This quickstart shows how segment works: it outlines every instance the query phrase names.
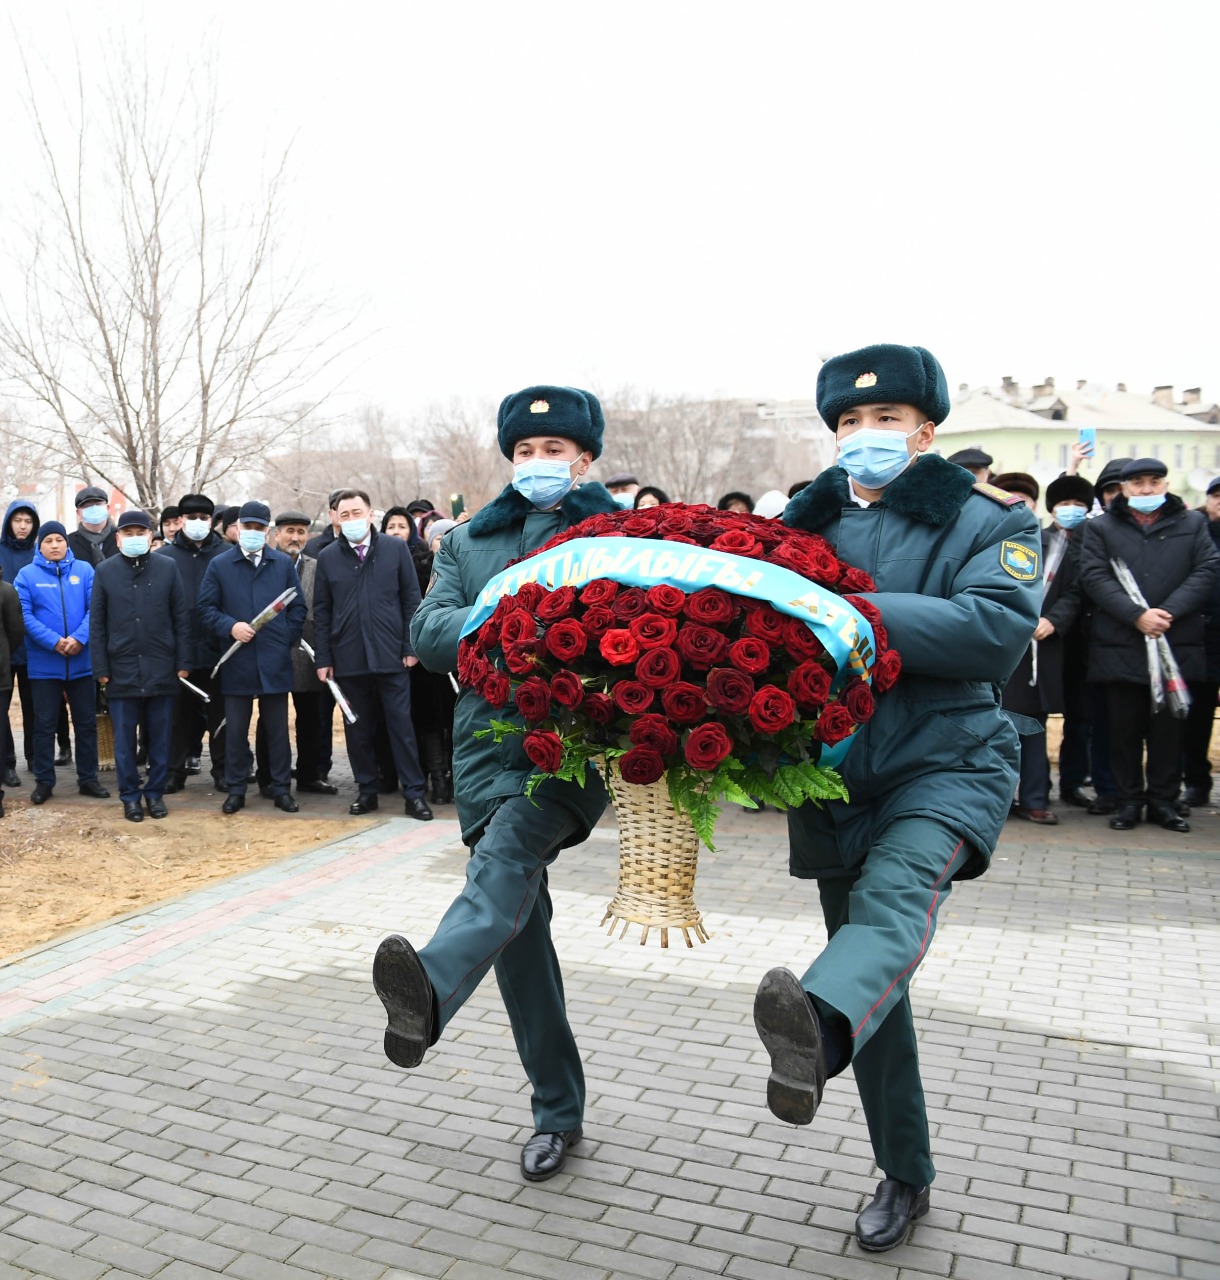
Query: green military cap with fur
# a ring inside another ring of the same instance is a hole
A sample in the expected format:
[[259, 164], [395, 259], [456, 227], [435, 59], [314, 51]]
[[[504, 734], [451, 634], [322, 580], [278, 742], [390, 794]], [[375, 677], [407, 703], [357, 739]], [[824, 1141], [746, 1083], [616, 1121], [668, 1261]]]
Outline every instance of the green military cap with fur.
[[910, 404], [938, 426], [951, 412], [948, 385], [941, 365], [931, 353], [922, 347], [891, 344], [875, 344], [827, 360], [819, 371], [816, 392], [817, 410], [829, 429], [836, 430], [841, 413], [864, 404]]
[[529, 437], [552, 436], [572, 440], [596, 459], [602, 453], [604, 420], [600, 401], [592, 393], [575, 388], [545, 385], [536, 385], [509, 395], [501, 403], [498, 415], [498, 444], [504, 456], [511, 459], [516, 442]]

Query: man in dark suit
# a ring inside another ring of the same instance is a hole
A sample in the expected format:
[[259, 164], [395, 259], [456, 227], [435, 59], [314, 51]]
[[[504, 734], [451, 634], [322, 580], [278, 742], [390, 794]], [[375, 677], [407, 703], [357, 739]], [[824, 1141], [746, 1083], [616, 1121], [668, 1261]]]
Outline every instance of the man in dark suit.
[[[244, 807], [249, 763], [249, 726], [256, 697], [259, 702], [259, 718], [266, 723], [269, 787], [277, 809], [296, 813], [298, 805], [290, 790], [292, 758], [288, 727], [288, 696], [294, 685], [292, 651], [301, 636], [307, 612], [296, 570], [290, 556], [265, 546], [271, 511], [264, 503], [249, 501], [239, 509], [239, 543], [210, 561], [200, 590], [199, 609], [202, 624], [227, 647], [234, 640], [242, 646], [219, 669], [226, 721], [226, 798], [221, 811], [231, 815]], [[288, 588], [297, 593], [281, 612], [257, 631], [250, 623]]]
[[348, 751], [359, 793], [349, 812], [362, 815], [379, 807], [375, 735], [378, 716], [384, 716], [407, 815], [426, 822], [434, 817], [424, 797], [425, 782], [411, 719], [410, 670], [418, 661], [410, 642], [410, 622], [420, 602], [418, 578], [407, 542], [378, 533], [372, 526], [370, 499], [364, 491], [349, 489], [338, 492], [335, 505], [341, 535], [318, 556], [313, 603], [318, 679], [338, 678], [358, 719], [345, 727]]

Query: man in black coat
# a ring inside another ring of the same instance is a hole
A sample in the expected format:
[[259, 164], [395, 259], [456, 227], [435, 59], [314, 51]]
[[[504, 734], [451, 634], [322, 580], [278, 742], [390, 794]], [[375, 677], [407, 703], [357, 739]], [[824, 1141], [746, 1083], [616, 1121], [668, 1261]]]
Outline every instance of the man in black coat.
[[[210, 561], [199, 596], [200, 620], [223, 647], [222, 654], [236, 641], [240, 646], [220, 667], [219, 676], [227, 724], [225, 761], [227, 797], [221, 811], [231, 815], [244, 807], [250, 757], [248, 736], [255, 698], [259, 703], [259, 720], [265, 724], [270, 792], [277, 808], [290, 813], [299, 808], [291, 792], [291, 749], [288, 727], [288, 696], [295, 684], [292, 653], [301, 636], [307, 612], [296, 570], [290, 556], [266, 546], [266, 533], [270, 523], [270, 509], [262, 502], [246, 501], [238, 513], [239, 542]], [[250, 624], [288, 589], [296, 593], [271, 620], [257, 630]]]
[[338, 493], [335, 506], [342, 535], [319, 554], [313, 602], [318, 677], [338, 679], [356, 714], [356, 723], [345, 725], [348, 752], [359, 793], [349, 812], [362, 815], [379, 807], [375, 736], [378, 714], [383, 715], [408, 815], [424, 822], [434, 817], [424, 797], [425, 784], [411, 718], [410, 670], [418, 661], [410, 642], [410, 622], [420, 603], [419, 582], [407, 542], [379, 533], [372, 527], [370, 498], [362, 490], [346, 489]]
[[[1184, 801], [1189, 806], [1203, 806], [1209, 803], [1212, 786], [1212, 774], [1209, 756], [1213, 726], [1220, 689], [1220, 574], [1218, 572], [1211, 599], [1205, 607], [1205, 670], [1203, 680], [1190, 682], [1191, 706], [1184, 732]], [[1208, 484], [1203, 510], [1214, 546], [1220, 554], [1220, 475]]]
[[[1209, 601], [1220, 562], [1202, 513], [1188, 510], [1180, 498], [1168, 492], [1167, 467], [1157, 458], [1134, 459], [1122, 469], [1121, 491], [1104, 513], [1087, 524], [1081, 555], [1082, 586], [1095, 604], [1089, 644], [1089, 680], [1104, 687], [1110, 734], [1110, 760], [1118, 790], [1118, 809], [1109, 825], [1116, 830], [1134, 829], [1146, 801], [1148, 819], [1172, 831], [1189, 832], [1189, 824], [1175, 811], [1181, 777], [1182, 724], [1165, 704], [1155, 709], [1151, 706], [1148, 637], [1165, 636], [1186, 682], [1201, 680], [1204, 674], [1204, 608]], [[1122, 562], [1130, 569], [1148, 606], [1135, 602], [1120, 583], [1112, 562]], [[1144, 744], [1147, 748], [1146, 785], [1144, 763]]]
[[225, 791], [223, 701], [211, 673], [222, 651], [218, 639], [202, 624], [199, 614], [199, 595], [209, 562], [231, 546], [213, 527], [215, 504], [205, 494], [186, 494], [177, 505], [183, 517], [183, 527], [159, 553], [173, 562], [182, 580], [188, 612], [188, 680], [211, 698], [206, 705], [196, 695], [179, 684], [170, 749], [170, 775], [166, 790], [170, 794], [183, 790], [188, 774], [187, 761], [202, 731], [201, 722], [205, 722], [209, 738], [210, 773], [216, 791]]
[[[145, 512], [134, 510], [121, 514], [116, 532], [120, 554], [103, 562], [96, 570], [90, 609], [90, 646], [94, 676], [105, 688], [114, 731], [117, 780], [126, 819], [135, 822], [143, 821], [142, 796], [150, 817], [163, 819], [167, 813], [163, 798], [168, 780], [173, 713], [179, 686], [178, 677], [187, 675], [190, 646], [187, 602], [181, 577], [171, 561], [151, 554], [152, 520]], [[142, 788], [137, 760], [137, 727], [144, 722], [148, 774]]]
[[78, 491], [74, 500], [79, 527], [68, 535], [68, 545], [75, 558], [96, 568], [105, 560], [118, 555], [115, 527], [110, 520], [107, 493], [97, 486], [87, 486]]

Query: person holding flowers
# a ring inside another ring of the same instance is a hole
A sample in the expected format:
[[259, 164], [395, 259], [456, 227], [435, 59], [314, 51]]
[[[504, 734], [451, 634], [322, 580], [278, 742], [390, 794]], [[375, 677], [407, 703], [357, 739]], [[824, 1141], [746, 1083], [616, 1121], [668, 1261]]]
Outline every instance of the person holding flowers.
[[856, 1223], [857, 1240], [866, 1251], [887, 1250], [905, 1241], [913, 1221], [927, 1212], [934, 1172], [908, 987], [933, 935], [936, 917], [954, 882], [984, 872], [1015, 795], [1018, 735], [1000, 707], [1000, 690], [1025, 650], [1038, 621], [1041, 595], [1039, 526], [1021, 498], [978, 482], [968, 471], [930, 452], [936, 429], [951, 407], [940, 363], [924, 348], [882, 344], [832, 358], [819, 370], [818, 411], [838, 439], [838, 461], [792, 498], [783, 515], [785, 525], [825, 536], [840, 558], [876, 581], [852, 600], [902, 657], [902, 679], [878, 705], [839, 768], [850, 800], [803, 805], [789, 812], [790, 874], [816, 880], [830, 941], [799, 978], [784, 967], [767, 972], [756, 994], [754, 1023], [771, 1060], [767, 1105], [778, 1118], [801, 1126], [812, 1122], [828, 1080], [852, 1064], [882, 1181]]
[[[562, 1170], [568, 1149], [581, 1139], [585, 1089], [579, 1054], [567, 1016], [561, 972], [551, 938], [547, 868], [561, 850], [584, 841], [608, 804], [605, 788], [591, 768], [584, 784], [550, 778], [526, 797], [526, 786], [537, 765], [516, 735], [502, 741], [473, 735], [495, 716], [510, 718], [511, 708], [499, 712], [480, 692], [464, 687], [455, 710], [453, 771], [455, 798], [466, 844], [472, 849], [465, 885], [428, 943], [416, 951], [405, 938], [393, 934], [379, 945], [373, 968], [374, 987], [388, 1014], [385, 1055], [399, 1067], [414, 1068], [493, 966], [530, 1085], [535, 1132], [521, 1151], [521, 1169], [526, 1180], [543, 1181]], [[533, 386], [506, 397], [498, 408], [498, 447], [515, 468], [512, 481], [495, 500], [440, 541], [428, 591], [411, 627], [412, 645], [427, 669], [444, 673], [457, 667], [460, 632], [483, 586], [506, 566], [587, 517], [621, 509], [602, 484], [579, 482], [602, 451], [604, 424], [600, 402], [589, 392], [561, 386]]]

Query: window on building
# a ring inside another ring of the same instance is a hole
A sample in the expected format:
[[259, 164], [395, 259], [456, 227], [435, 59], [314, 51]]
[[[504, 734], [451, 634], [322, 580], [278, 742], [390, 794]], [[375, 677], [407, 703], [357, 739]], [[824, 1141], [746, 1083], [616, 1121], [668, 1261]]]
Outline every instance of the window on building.
[[1184, 466], [1184, 456], [1185, 450], [1184, 446], [1180, 444], [1176, 444], [1173, 448], [1173, 463], [1174, 467], [1179, 469]]
[[1113, 460], [1115, 456], [1115, 446], [1111, 443], [1106, 445], [1105, 446], [1105, 461], [1108, 462]]
[[1061, 469], [1066, 469], [1069, 461], [1069, 445], [1065, 443], [1060, 445], [1059, 452], [1059, 464]]
[[1152, 445], [1151, 458], [1160, 459], [1162, 447], [1159, 443]]
[[1042, 462], [1042, 446], [1041, 442], [1036, 442], [1034, 445], [1033, 458], [1035, 464]]

